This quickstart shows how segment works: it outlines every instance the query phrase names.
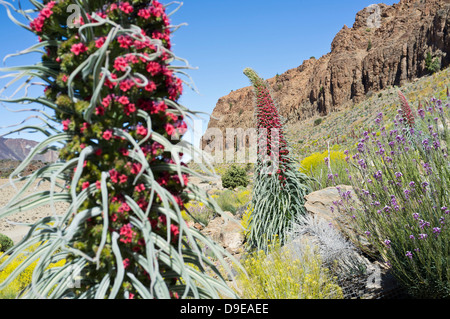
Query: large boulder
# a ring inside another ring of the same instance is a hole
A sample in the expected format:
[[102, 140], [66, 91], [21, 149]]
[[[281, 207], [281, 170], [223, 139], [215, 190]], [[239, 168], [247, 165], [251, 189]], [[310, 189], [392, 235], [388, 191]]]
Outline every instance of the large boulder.
[[351, 222], [351, 216], [342, 209], [342, 195], [351, 197], [352, 205], [356, 210], [361, 209], [361, 205], [357, 198], [352, 186], [344, 185], [339, 185], [334, 187], [330, 187], [317, 191], [311, 193], [305, 196], [305, 207], [308, 212], [327, 221], [342, 232], [344, 236], [351, 240], [356, 245], [367, 252], [373, 252], [373, 248], [361, 234], [357, 232]]
[[353, 188], [350, 186], [344, 185], [340, 185], [336, 187], [329, 187], [318, 191], [312, 192], [305, 196], [305, 206], [306, 210], [314, 215], [317, 215], [326, 220], [332, 223], [336, 226], [339, 226], [339, 224], [343, 219], [339, 212], [336, 209], [336, 205], [341, 199], [340, 191], [343, 192], [347, 192], [349, 191], [353, 193]]
[[243, 242], [244, 244], [244, 237], [243, 228], [240, 222], [234, 215], [229, 212], [224, 212], [224, 216], [219, 216], [210, 221], [208, 224], [201, 232], [213, 240], [224, 248], [233, 255], [241, 255], [244, 251]]

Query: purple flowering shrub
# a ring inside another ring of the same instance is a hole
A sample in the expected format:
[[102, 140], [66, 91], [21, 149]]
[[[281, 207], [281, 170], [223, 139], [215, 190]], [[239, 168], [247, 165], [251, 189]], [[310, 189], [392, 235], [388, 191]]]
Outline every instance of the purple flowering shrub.
[[450, 202], [449, 198], [450, 184], [450, 166], [448, 158], [450, 140], [448, 131], [450, 120], [449, 98], [445, 101], [432, 98], [424, 108], [421, 104], [415, 113], [404, 98], [402, 101], [402, 108], [393, 121], [392, 130], [387, 130], [381, 112], [376, 119], [377, 132], [364, 132], [353, 155], [349, 154], [346, 159], [349, 165], [348, 169], [355, 194], [340, 191], [341, 199], [333, 209], [339, 209], [355, 226], [359, 236], [374, 246], [377, 256], [391, 266], [393, 273], [405, 287], [412, 296], [427, 298], [444, 298], [450, 296]]

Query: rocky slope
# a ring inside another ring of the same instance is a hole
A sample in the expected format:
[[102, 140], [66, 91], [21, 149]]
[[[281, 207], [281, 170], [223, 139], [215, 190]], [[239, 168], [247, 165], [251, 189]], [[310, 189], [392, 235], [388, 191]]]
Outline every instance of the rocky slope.
[[[12, 139], [0, 138], [0, 161], [5, 159], [10, 160], [23, 161], [30, 152], [38, 143], [38, 142], [25, 139], [16, 138]], [[37, 161], [48, 162], [55, 162], [57, 159], [57, 153], [53, 151], [49, 151], [44, 154], [36, 155], [33, 159]]]
[[[331, 44], [331, 52], [318, 59], [308, 59], [300, 66], [268, 80], [281, 112], [289, 124], [295, 124], [318, 114], [324, 115], [347, 107], [363, 100], [369, 95], [392, 86], [399, 86], [428, 74], [425, 60], [428, 53], [434, 58], [439, 58], [442, 69], [450, 64], [450, 0], [403, 0], [391, 6], [378, 4], [379, 11], [364, 9], [357, 13], [354, 24], [351, 28], [344, 26], [338, 33]], [[254, 95], [250, 86], [232, 92], [228, 95], [220, 98], [213, 112], [208, 128], [221, 128], [224, 133], [226, 128], [248, 128], [253, 126], [253, 117]], [[380, 24], [373, 24], [375, 14], [379, 19]], [[203, 146], [210, 140], [204, 137]]]

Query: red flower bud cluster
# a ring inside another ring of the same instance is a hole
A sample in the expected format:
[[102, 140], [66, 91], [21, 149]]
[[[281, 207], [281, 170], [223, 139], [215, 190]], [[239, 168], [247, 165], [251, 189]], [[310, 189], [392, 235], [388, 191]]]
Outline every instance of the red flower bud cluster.
[[398, 93], [398, 94], [401, 101], [401, 114], [404, 119], [408, 125], [412, 128], [414, 127], [415, 123], [415, 117], [411, 108], [406, 98], [400, 90]]

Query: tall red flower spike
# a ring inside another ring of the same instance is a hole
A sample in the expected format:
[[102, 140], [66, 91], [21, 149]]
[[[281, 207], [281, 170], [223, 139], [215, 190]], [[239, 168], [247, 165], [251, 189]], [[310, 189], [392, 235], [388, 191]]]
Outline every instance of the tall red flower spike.
[[259, 132], [258, 156], [255, 168], [255, 179], [253, 191], [252, 204], [253, 211], [249, 226], [250, 227], [247, 240], [249, 247], [266, 250], [270, 244], [277, 240], [283, 243], [287, 238], [287, 233], [290, 229], [292, 222], [299, 216], [305, 214], [304, 197], [310, 190], [307, 184], [308, 177], [299, 172], [290, 154], [281, 117], [274, 101], [271, 96], [269, 86], [252, 69], [248, 68], [243, 71], [250, 80], [254, 88], [256, 99], [255, 111], [256, 125]]
[[406, 98], [400, 90], [398, 93], [398, 94], [401, 101], [401, 112], [403, 117], [411, 128], [414, 127], [415, 123], [415, 117], [411, 108]]

